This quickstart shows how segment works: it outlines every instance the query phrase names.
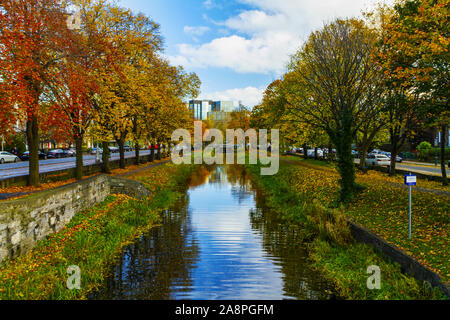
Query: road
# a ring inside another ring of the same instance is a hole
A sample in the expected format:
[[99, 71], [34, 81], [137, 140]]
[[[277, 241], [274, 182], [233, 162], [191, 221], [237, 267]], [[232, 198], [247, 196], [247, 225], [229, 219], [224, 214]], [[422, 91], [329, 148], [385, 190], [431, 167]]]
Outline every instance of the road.
[[[417, 162], [412, 162], [404, 161], [404, 162], [396, 164], [396, 169], [414, 172], [418, 173], [441, 176], [442, 174], [441, 168], [439, 164], [439, 166], [435, 166], [431, 164], [425, 164]], [[448, 168], [447, 171], [447, 175], [450, 175], [450, 171]], [[355, 163], [359, 163], [359, 159], [355, 159]]]
[[[28, 161], [24, 161], [16, 163], [10, 163], [0, 164], [0, 180], [14, 177], [25, 176], [29, 174]], [[56, 159], [40, 160], [40, 173], [52, 172], [66, 169], [75, 168], [75, 157], [70, 158], [64, 158]], [[84, 155], [83, 160], [84, 166], [92, 165], [96, 163], [96, 155]], [[136, 155], [134, 151], [125, 153], [125, 158], [132, 158]], [[110, 158], [112, 160], [118, 160], [121, 156], [117, 153], [113, 153]], [[141, 156], [149, 155], [150, 151], [148, 150], [143, 150], [139, 152]]]

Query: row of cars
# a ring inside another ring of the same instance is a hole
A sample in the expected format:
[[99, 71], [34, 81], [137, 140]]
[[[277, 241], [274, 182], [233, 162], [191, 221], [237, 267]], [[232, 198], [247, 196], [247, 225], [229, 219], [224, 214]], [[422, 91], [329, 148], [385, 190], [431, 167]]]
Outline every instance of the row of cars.
[[[318, 148], [317, 151], [317, 157], [320, 158], [325, 158], [327, 157], [329, 152], [327, 148], [321, 149], [323, 148]], [[311, 158], [315, 158], [316, 149], [308, 149], [307, 152], [307, 156]], [[293, 147], [292, 146], [291, 151], [295, 153], [299, 153], [303, 154], [304, 153], [304, 149], [302, 148]], [[337, 153], [336, 149], [332, 149], [332, 153], [335, 154]]]
[[[367, 155], [366, 160], [366, 165], [371, 166], [390, 166], [391, 153], [376, 149]], [[326, 158], [329, 152], [328, 149], [317, 148], [317, 158]], [[316, 150], [314, 149], [308, 149], [307, 152], [307, 156], [314, 159]], [[297, 153], [304, 153], [303, 148], [298, 148], [294, 147], [290, 150]], [[352, 150], [352, 154], [355, 158], [359, 158], [360, 156], [357, 150]], [[396, 162], [402, 163], [404, 161], [400, 156], [396, 156]], [[332, 149], [333, 154], [336, 154], [336, 149]]]
[[[366, 166], [390, 166], [391, 164], [391, 153], [376, 149], [367, 155], [366, 162]], [[396, 156], [396, 162], [402, 163], [403, 162], [403, 158], [399, 157], [401, 156]]]
[[[47, 152], [40, 150], [38, 151], [38, 155], [39, 159], [43, 160], [50, 159], [73, 157], [76, 155], [76, 151], [71, 148], [67, 149], [54, 149]], [[5, 151], [0, 151], [0, 164], [11, 162], [28, 161], [30, 158], [30, 152], [26, 151], [21, 154], [16, 153], [12, 153]]]
[[[119, 153], [120, 151], [119, 147], [117, 147], [109, 146], [109, 152], [112, 153]], [[131, 146], [125, 145], [124, 147], [124, 151], [127, 152], [131, 152], [134, 150]], [[97, 147], [96, 149], [95, 147], [91, 149], [91, 154], [93, 154], [93, 155], [97, 153]], [[103, 148], [98, 148], [99, 153], [102, 154], [103, 152]]]

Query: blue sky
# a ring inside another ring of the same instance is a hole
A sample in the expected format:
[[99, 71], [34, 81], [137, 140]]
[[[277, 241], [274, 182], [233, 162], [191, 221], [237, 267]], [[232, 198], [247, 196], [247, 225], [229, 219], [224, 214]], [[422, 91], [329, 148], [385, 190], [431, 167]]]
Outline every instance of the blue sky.
[[359, 16], [361, 11], [371, 7], [377, 0], [149, 0], [119, 0], [119, 4], [145, 14], [161, 25], [161, 32], [165, 40], [165, 56], [175, 65], [183, 65], [188, 72], [196, 72], [202, 81], [201, 98], [217, 100], [234, 100], [236, 106], [239, 99], [247, 106], [252, 107], [260, 102], [263, 92], [268, 85], [283, 74], [290, 55], [298, 49], [312, 31], [322, 26], [324, 22], [330, 21], [337, 17], [346, 17]]

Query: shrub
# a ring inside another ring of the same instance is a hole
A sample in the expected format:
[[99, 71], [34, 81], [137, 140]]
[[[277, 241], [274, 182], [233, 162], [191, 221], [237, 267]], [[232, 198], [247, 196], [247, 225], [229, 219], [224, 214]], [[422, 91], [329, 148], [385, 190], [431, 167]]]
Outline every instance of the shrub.
[[419, 152], [419, 158], [424, 161], [428, 159], [429, 153], [431, 149], [432, 151], [432, 147], [430, 143], [423, 141], [425, 142], [421, 142], [417, 148]]

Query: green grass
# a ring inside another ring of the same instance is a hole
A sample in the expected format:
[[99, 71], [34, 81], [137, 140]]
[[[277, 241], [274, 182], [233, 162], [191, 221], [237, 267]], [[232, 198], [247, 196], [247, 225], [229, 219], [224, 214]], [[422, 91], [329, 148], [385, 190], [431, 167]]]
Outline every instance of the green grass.
[[[182, 195], [188, 179], [195, 167], [191, 166], [183, 166], [166, 165], [153, 168], [140, 174], [148, 178], [143, 181], [153, 192], [152, 196], [148, 199], [140, 201], [121, 195], [112, 195], [103, 202], [90, 209], [77, 214], [65, 228], [59, 232], [49, 236], [46, 240], [39, 242], [34, 249], [27, 254], [5, 264], [0, 269], [0, 299], [4, 300], [31, 299], [29, 300], [42, 299], [58, 300], [83, 299], [91, 292], [103, 284], [110, 268], [125, 245], [133, 242], [144, 233], [159, 222], [161, 213], [168, 208]], [[68, 290], [66, 283], [68, 278], [67, 269], [71, 264], [79, 267], [81, 271], [81, 290]]]
[[[431, 292], [413, 278], [402, 274], [399, 266], [385, 262], [379, 254], [375, 253], [370, 246], [354, 243], [345, 219], [349, 207], [341, 207], [337, 205], [337, 195], [338, 189], [337, 176], [332, 165], [328, 165], [319, 167], [309, 160], [305, 161], [296, 157], [284, 157], [285, 161], [281, 161], [279, 173], [274, 176], [261, 176], [258, 164], [246, 166], [254, 180], [264, 193], [266, 197], [266, 204], [275, 210], [288, 223], [299, 226], [303, 231], [303, 241], [308, 242], [309, 252], [315, 268], [321, 271], [323, 275], [334, 283], [340, 296], [349, 299], [442, 299], [440, 292]], [[381, 290], [368, 290], [367, 285], [367, 268], [372, 264], [377, 265], [381, 268], [382, 276], [382, 285]], [[297, 163], [303, 163], [299, 170]]]

